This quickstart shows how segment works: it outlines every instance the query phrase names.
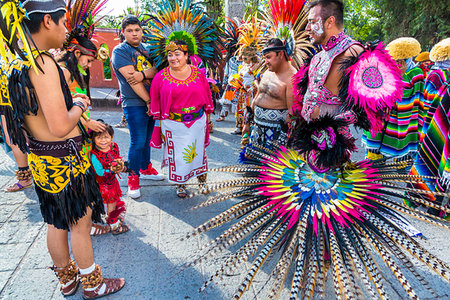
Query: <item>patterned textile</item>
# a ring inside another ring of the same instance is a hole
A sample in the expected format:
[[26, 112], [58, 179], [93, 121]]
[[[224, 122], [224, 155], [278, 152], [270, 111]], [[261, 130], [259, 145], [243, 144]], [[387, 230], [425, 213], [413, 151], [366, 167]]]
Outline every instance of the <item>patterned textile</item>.
[[432, 70], [427, 77], [425, 83], [423, 96], [421, 99], [420, 108], [420, 112], [419, 127], [421, 128], [420, 133], [421, 134], [420, 139], [422, 141], [428, 129], [430, 123], [433, 117], [434, 111], [432, 113], [428, 113], [431, 104], [437, 95], [438, 92], [441, 87], [448, 79], [450, 74], [450, 69], [438, 70]]
[[287, 143], [287, 133], [282, 130], [282, 125], [285, 121], [288, 113], [288, 109], [269, 109], [260, 107], [255, 105], [254, 120], [255, 124], [250, 137], [250, 145], [259, 145], [265, 147], [269, 149], [273, 146], [273, 143], [283, 146]]
[[[434, 115], [425, 134], [414, 163], [413, 168], [410, 174], [437, 177], [437, 179], [431, 179], [427, 180], [423, 183], [414, 184], [414, 187], [432, 191], [445, 192], [448, 186], [448, 182], [450, 169], [450, 121], [448, 117], [450, 110], [450, 92], [449, 87], [450, 83], [448, 80], [437, 93], [427, 113]], [[413, 196], [442, 205], [442, 197], [423, 194], [414, 194]], [[442, 211], [439, 216], [446, 216]], [[411, 204], [408, 200], [404, 202]]]
[[368, 131], [364, 131], [363, 140], [367, 151], [375, 153], [380, 153], [387, 157], [413, 155], [417, 152], [417, 148], [419, 139], [419, 116], [420, 100], [422, 97], [424, 86], [424, 78], [422, 70], [416, 67], [404, 74], [403, 78], [404, 82], [408, 84], [404, 90], [402, 99], [397, 103], [395, 108], [391, 111], [387, 120], [384, 125], [384, 130], [380, 133], [372, 134]]
[[39, 199], [41, 212], [45, 222], [54, 225], [57, 229], [69, 230], [71, 225], [76, 223], [79, 219], [85, 215], [88, 207], [92, 208], [92, 220], [96, 222], [101, 221], [101, 215], [104, 210], [98, 186], [95, 180], [95, 173], [91, 166], [86, 149], [83, 144], [81, 135], [64, 141], [56, 142], [45, 142], [39, 141], [29, 138], [29, 147], [31, 152], [28, 156], [28, 163], [32, 172], [35, 185], [35, 189]]
[[96, 178], [99, 185], [102, 198], [104, 203], [116, 203], [121, 200], [122, 192], [120, 186], [115, 173], [110, 172], [111, 163], [116, 159], [121, 158], [118, 145], [114, 141], [111, 145], [111, 149], [107, 152], [103, 152], [94, 147], [90, 153], [95, 156], [102, 166], [105, 171], [102, 177], [97, 174]]
[[231, 85], [236, 88], [237, 98], [237, 105], [235, 114], [237, 123], [237, 127], [241, 127], [244, 117], [246, 107], [250, 105], [253, 99], [254, 95], [254, 88], [253, 84], [254, 78], [254, 74], [251, 70], [252, 66], [246, 64], [241, 66], [238, 74], [236, 74], [231, 82]]
[[169, 182], [180, 184], [184, 183], [191, 178], [204, 174], [207, 170], [207, 162], [205, 138], [208, 131], [207, 126], [207, 117], [204, 115], [188, 127], [182, 122], [178, 122], [167, 119], [161, 121], [161, 129], [164, 141], [164, 144], [162, 168], [169, 166]]

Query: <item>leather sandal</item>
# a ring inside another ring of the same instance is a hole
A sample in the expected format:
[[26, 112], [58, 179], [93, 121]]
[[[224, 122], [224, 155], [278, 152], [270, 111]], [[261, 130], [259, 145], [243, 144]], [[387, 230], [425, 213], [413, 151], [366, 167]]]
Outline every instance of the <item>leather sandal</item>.
[[[92, 273], [84, 275], [80, 275], [82, 284], [84, 289], [84, 293], [83, 298], [86, 299], [94, 299], [118, 292], [125, 284], [125, 280], [122, 278], [103, 278], [102, 274], [101, 269], [97, 264], [95, 269]], [[102, 289], [103, 285], [107, 285], [103, 293], [99, 293]], [[95, 288], [96, 289], [87, 291], [86, 289], [90, 289]]]
[[108, 233], [111, 231], [111, 227], [107, 224], [100, 224], [92, 223], [92, 225], [90, 235], [92, 236], [103, 235]]
[[129, 231], [129, 226], [125, 224], [120, 220], [118, 220], [118, 224], [116, 225], [111, 225], [111, 233], [114, 235], [118, 235]]
[[4, 191], [7, 192], [17, 192], [23, 190], [32, 186], [32, 181], [30, 180], [29, 184], [27, 184], [23, 185], [18, 182], [17, 182], [12, 185], [7, 187]]
[[177, 185], [176, 193], [178, 197], [183, 198], [187, 197], [187, 192], [185, 186], [186, 185]]
[[80, 279], [78, 276], [78, 269], [75, 264], [74, 260], [70, 260], [69, 264], [63, 268], [58, 268], [55, 266], [49, 267], [54, 271], [60, 282], [60, 287], [61, 293], [65, 296], [69, 296], [75, 294], [80, 283]]

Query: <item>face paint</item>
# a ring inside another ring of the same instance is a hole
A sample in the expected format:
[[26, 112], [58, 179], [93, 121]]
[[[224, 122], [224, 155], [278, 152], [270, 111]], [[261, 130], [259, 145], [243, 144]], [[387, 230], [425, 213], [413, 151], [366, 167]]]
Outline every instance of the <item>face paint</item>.
[[[323, 23], [321, 18], [319, 17], [317, 21], [311, 24], [311, 32], [316, 36], [320, 37], [324, 32], [323, 27]], [[315, 38], [313, 37], [311, 37], [311, 42], [313, 43], [315, 42]]]

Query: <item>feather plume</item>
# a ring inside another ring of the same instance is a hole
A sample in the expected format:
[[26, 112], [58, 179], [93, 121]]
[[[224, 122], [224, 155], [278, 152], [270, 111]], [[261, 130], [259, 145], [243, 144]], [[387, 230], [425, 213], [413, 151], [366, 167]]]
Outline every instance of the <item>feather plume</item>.
[[[246, 165], [217, 168], [216, 171], [234, 173], [242, 176], [241, 182], [237, 179], [212, 184], [215, 190], [225, 191], [204, 203], [210, 205], [236, 195], [241, 195], [238, 203], [196, 228], [187, 238], [231, 222], [231, 227], [202, 247], [202, 255], [193, 262], [198, 263], [218, 254], [239, 242], [244, 242], [205, 283], [201, 290], [222, 277], [233, 272], [254, 255], [252, 265], [236, 290], [234, 298], [238, 299], [245, 294], [261, 267], [269, 260], [278, 259], [264, 288], [268, 293], [267, 298], [277, 298], [286, 281], [291, 281], [290, 299], [303, 298], [324, 297], [324, 283], [330, 268], [335, 291], [338, 298], [360, 299], [364, 295], [386, 299], [385, 282], [374, 257], [379, 256], [402, 286], [407, 296], [416, 299], [416, 295], [406, 275], [411, 273], [431, 294], [436, 295], [428, 283], [415, 269], [413, 262], [406, 253], [411, 254], [414, 260], [420, 261], [448, 282], [450, 269], [444, 262], [426, 250], [400, 226], [392, 221], [398, 212], [447, 228], [443, 220], [438, 220], [427, 214], [404, 205], [401, 200], [409, 189], [404, 187], [401, 183], [422, 180], [421, 176], [407, 176], [406, 171], [413, 162], [388, 159], [374, 161], [346, 162], [336, 169], [321, 173], [316, 173], [298, 151], [274, 145], [272, 151], [262, 147], [246, 149]], [[277, 251], [281, 251], [281, 255], [271, 255]], [[404, 274], [403, 269], [410, 271]]]

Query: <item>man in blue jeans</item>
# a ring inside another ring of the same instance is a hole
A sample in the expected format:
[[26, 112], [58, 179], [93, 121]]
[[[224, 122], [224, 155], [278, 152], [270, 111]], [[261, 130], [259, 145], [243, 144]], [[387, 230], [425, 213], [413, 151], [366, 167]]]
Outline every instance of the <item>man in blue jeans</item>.
[[153, 167], [150, 161], [150, 147], [149, 145], [154, 125], [154, 121], [152, 117], [147, 114], [150, 101], [150, 94], [149, 96], [150, 84], [149, 79], [153, 78], [157, 71], [151, 64], [148, 53], [145, 49], [145, 44], [141, 43], [142, 39], [142, 28], [139, 19], [133, 15], [128, 15], [123, 18], [121, 26], [121, 31], [125, 38], [124, 42], [115, 47], [112, 53], [112, 65], [118, 79], [120, 89], [122, 106], [129, 128], [131, 141], [128, 156], [131, 172], [128, 178], [128, 195], [132, 198], [136, 198], [140, 197], [140, 179], [162, 180], [165, 178], [157, 172]]

